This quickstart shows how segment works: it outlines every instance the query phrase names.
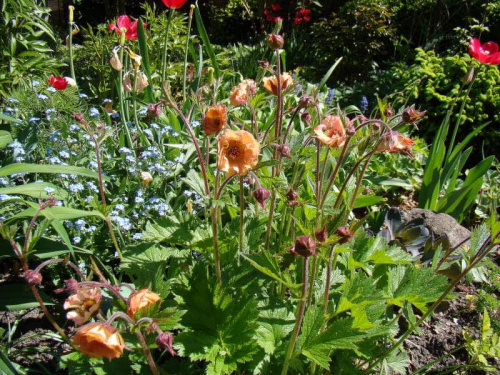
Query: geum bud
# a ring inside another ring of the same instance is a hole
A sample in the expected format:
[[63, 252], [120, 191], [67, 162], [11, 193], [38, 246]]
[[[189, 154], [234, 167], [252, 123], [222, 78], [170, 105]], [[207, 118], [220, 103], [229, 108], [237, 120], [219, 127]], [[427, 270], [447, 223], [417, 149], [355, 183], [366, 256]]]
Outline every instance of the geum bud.
[[291, 254], [298, 256], [301, 256], [305, 258], [316, 254], [316, 248], [317, 246], [314, 240], [310, 236], [304, 235], [297, 238], [295, 243], [290, 250]]
[[284, 39], [281, 35], [273, 33], [269, 35], [267, 39], [267, 43], [270, 48], [274, 50], [277, 50], [283, 47], [284, 43]]
[[152, 292], [145, 288], [138, 291], [132, 294], [129, 298], [127, 302], [127, 315], [133, 318], [136, 313], [140, 310], [145, 309], [150, 307], [155, 304], [162, 299], [157, 293]]
[[270, 194], [270, 192], [268, 189], [262, 188], [257, 188], [253, 193], [253, 195], [257, 202], [261, 205], [262, 209], [265, 209], [265, 201], [269, 198]]

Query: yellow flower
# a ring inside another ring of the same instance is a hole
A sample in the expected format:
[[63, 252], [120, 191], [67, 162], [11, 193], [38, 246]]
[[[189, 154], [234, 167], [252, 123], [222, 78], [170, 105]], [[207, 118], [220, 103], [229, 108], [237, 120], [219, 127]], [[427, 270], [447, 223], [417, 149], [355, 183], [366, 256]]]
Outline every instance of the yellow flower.
[[[265, 89], [274, 95], [277, 95], [278, 91], [278, 82], [276, 76], [271, 76], [273, 77], [267, 77], [263, 79], [263, 85]], [[281, 85], [281, 91], [285, 90], [288, 87], [293, 84], [293, 80], [291, 76], [287, 73], [283, 73], [280, 77]]]
[[230, 104], [234, 106], [239, 106], [243, 105], [247, 102], [249, 98], [255, 94], [256, 90], [256, 85], [254, 81], [250, 79], [246, 79], [233, 88], [230, 94]]
[[123, 339], [117, 329], [107, 324], [99, 323], [92, 323], [84, 326], [77, 331], [72, 340], [73, 344], [78, 347], [78, 350], [82, 353], [93, 358], [107, 358], [109, 359], [118, 358], [122, 355], [125, 344]]
[[67, 298], [63, 306], [65, 310], [72, 309], [66, 314], [67, 319], [74, 321], [78, 325], [82, 325], [91, 319], [98, 311], [100, 306], [102, 294], [100, 288], [79, 287], [77, 293], [72, 295]]
[[257, 165], [259, 152], [260, 152], [260, 145], [250, 133], [244, 130], [234, 131], [227, 128], [221, 135], [218, 141], [218, 168], [226, 174], [226, 177], [230, 177], [236, 174], [241, 176], [246, 174]]
[[339, 147], [343, 146], [346, 137], [346, 133], [340, 116], [336, 115], [327, 115], [323, 120], [319, 126], [315, 127], [314, 131], [318, 140], [325, 145], [332, 147]]
[[133, 318], [135, 314], [138, 310], [146, 308], [162, 299], [158, 294], [152, 292], [145, 288], [138, 291], [132, 294], [129, 298], [127, 302], [127, 314]]
[[203, 119], [203, 131], [208, 135], [212, 135], [212, 134], [220, 132], [227, 123], [226, 106], [221, 104], [217, 105], [214, 105], [208, 108]]

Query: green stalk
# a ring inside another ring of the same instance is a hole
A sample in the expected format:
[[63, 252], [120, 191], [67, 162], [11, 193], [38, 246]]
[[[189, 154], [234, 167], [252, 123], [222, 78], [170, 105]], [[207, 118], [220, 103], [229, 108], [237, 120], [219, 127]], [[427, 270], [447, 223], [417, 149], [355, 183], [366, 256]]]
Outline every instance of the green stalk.
[[299, 334], [304, 315], [306, 305], [306, 301], [308, 278], [308, 258], [303, 258], [302, 287], [301, 296], [301, 300], [299, 308], [299, 312], [297, 317], [289, 346], [286, 355], [282, 370], [281, 375], [286, 375], [288, 371], [289, 363], [292, 358], [293, 353], [298, 335]]
[[189, 43], [191, 32], [191, 27], [193, 15], [193, 13], [195, 6], [191, 5], [189, 14], [188, 25], [187, 35], [185, 49], [184, 60], [183, 81], [183, 99], [185, 102], [186, 98], [186, 85], [187, 65], [188, 51], [189, 47]]
[[73, 23], [74, 17], [74, 6], [69, 6], [69, 56], [70, 70], [72, 79], [74, 80], [76, 85], [76, 78], [74, 69], [73, 54], [73, 50], [72, 41], [74, 22]]
[[[127, 122], [125, 116], [124, 90], [123, 89], [123, 67], [122, 71], [118, 72], [119, 80], [119, 89], [118, 93], [119, 97], [120, 115], [121, 124], [123, 129], [124, 129], [127, 140], [128, 145], [130, 149], [131, 149], [135, 157], [135, 152], [132, 139], [129, 128], [128, 129]], [[123, 48], [120, 48], [119, 57], [122, 67], [124, 63], [123, 58]], [[120, 38], [120, 45], [123, 46], [125, 39], [125, 32], [122, 31]]]
[[[243, 237], [244, 217], [244, 210], [245, 204], [244, 195], [243, 176], [240, 176], [240, 218], [239, 239], [239, 255], [243, 254]], [[238, 256], [238, 267], [240, 264], [240, 256]]]
[[168, 55], [167, 49], [169, 33], [170, 26], [171, 22], [174, 12], [174, 8], [171, 8], [169, 14], [167, 24], [165, 37], [164, 44], [164, 49], [162, 59], [161, 72], [162, 70], [162, 82], [165, 81], [167, 65], [167, 53]]

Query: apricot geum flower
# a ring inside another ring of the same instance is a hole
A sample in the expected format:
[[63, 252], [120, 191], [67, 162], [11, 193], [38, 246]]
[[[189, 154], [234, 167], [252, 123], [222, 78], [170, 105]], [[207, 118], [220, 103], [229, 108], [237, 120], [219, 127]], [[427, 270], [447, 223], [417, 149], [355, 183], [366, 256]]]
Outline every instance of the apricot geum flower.
[[[330, 147], [340, 147], [344, 144], [346, 137], [346, 132], [343, 125], [341, 117], [337, 115], [328, 115], [322, 120], [321, 124], [315, 127], [314, 130], [317, 138], [321, 143]], [[346, 121], [350, 121], [347, 118]]]
[[92, 358], [105, 358], [112, 359], [121, 357], [125, 346], [124, 340], [116, 328], [104, 323], [91, 323], [80, 328], [73, 337], [72, 343], [79, 348], [77, 349], [82, 353]]
[[74, 321], [76, 325], [81, 325], [89, 321], [99, 310], [102, 296], [100, 288], [78, 287], [77, 293], [69, 296], [62, 307], [66, 310], [71, 309], [66, 316], [68, 320]]
[[478, 38], [473, 38], [470, 42], [468, 48], [470, 55], [481, 63], [493, 65], [500, 64], [500, 55], [499, 48], [498, 44], [490, 41], [482, 45]]
[[152, 292], [145, 288], [146, 289], [141, 289], [132, 294], [129, 298], [127, 302], [127, 315], [133, 318], [137, 311], [147, 308], [151, 306], [161, 300], [161, 298], [157, 293]]
[[412, 146], [415, 142], [409, 138], [395, 131], [391, 131], [383, 136], [383, 137], [376, 149], [376, 151], [381, 152], [397, 153], [401, 153], [412, 156]]
[[245, 104], [248, 100], [251, 97], [255, 94], [256, 90], [256, 86], [255, 81], [250, 79], [246, 79], [233, 88], [230, 93], [230, 104], [234, 106], [241, 106]]
[[257, 165], [259, 152], [260, 152], [260, 145], [250, 133], [244, 130], [234, 131], [227, 128], [220, 136], [218, 142], [218, 168], [226, 174], [226, 177], [230, 177], [236, 174], [241, 176], [246, 174]]
[[226, 106], [222, 104], [217, 105], [213, 105], [208, 108], [203, 119], [203, 130], [207, 135], [211, 135], [219, 132], [226, 126], [227, 122]]
[[147, 76], [141, 71], [135, 70], [131, 70], [124, 74], [123, 81], [123, 87], [125, 91], [129, 92], [133, 92], [134, 90], [133, 80], [135, 79], [137, 80], [136, 85], [136, 91], [139, 93], [143, 92], [144, 90], [149, 84]]
[[[278, 91], [278, 81], [276, 76], [271, 76], [273, 77], [265, 77], [263, 80], [263, 87], [268, 91], [274, 95], [277, 95]], [[288, 73], [284, 73], [280, 75], [281, 89], [281, 91], [285, 90], [285, 89], [293, 84], [293, 79]]]
[[[118, 17], [116, 24], [110, 24], [108, 28], [109, 31], [115, 30], [121, 36], [121, 28], [125, 29], [125, 38], [129, 40], [136, 40], [138, 37], [137, 31], [137, 27], [138, 19], [132, 22], [129, 16], [123, 15]], [[146, 23], [143, 23], [144, 27], [147, 27]]]

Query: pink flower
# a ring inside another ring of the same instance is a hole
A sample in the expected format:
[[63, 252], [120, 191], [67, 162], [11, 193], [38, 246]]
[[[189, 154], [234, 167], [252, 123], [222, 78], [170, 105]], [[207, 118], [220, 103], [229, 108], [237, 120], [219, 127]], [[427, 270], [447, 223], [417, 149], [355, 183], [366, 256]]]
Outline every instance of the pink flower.
[[[114, 30], [121, 36], [121, 29], [124, 28], [125, 30], [125, 38], [131, 40], [135, 40], [138, 38], [137, 31], [137, 19], [133, 23], [128, 15], [123, 15], [118, 17], [116, 24], [110, 24], [108, 29], [109, 31]], [[144, 22], [144, 27], [148, 26]]]
[[481, 63], [493, 65], [500, 64], [500, 54], [498, 44], [493, 42], [488, 42], [482, 45], [480, 43], [479, 39], [473, 38], [471, 40], [468, 48], [470, 55]]

